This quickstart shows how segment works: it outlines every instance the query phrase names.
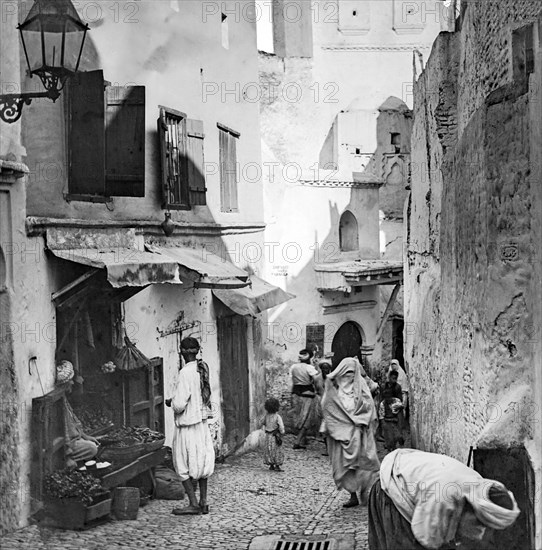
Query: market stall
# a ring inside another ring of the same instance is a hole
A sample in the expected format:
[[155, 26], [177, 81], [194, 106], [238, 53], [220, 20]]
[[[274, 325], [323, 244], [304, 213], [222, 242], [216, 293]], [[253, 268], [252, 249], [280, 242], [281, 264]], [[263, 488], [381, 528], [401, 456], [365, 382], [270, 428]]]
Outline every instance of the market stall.
[[[108, 516], [114, 501], [108, 491], [120, 486], [140, 487], [142, 497], [153, 496], [155, 486], [154, 469], [165, 459], [164, 436], [163, 362], [161, 358], [148, 359], [128, 337], [123, 312], [123, 303], [116, 292], [92, 292], [93, 287], [86, 284], [81, 295], [66, 293], [57, 302], [57, 361], [69, 362], [74, 371], [73, 384], [59, 387], [44, 396], [34, 399], [32, 413], [33, 447], [32, 489], [34, 499], [41, 504], [41, 519], [51, 524], [67, 528], [83, 528]], [[72, 418], [85, 437], [98, 438], [98, 454], [90, 461], [80, 461], [74, 464], [69, 451], [66, 424]], [[79, 510], [75, 515], [61, 512], [65, 504], [70, 511]], [[97, 481], [101, 491], [93, 496]]]

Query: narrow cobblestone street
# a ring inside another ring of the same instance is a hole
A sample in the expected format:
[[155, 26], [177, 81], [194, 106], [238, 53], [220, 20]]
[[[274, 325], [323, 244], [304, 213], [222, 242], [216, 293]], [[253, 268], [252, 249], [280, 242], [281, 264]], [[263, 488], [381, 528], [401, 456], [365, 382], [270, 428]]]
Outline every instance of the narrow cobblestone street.
[[306, 451], [293, 451], [291, 436], [287, 436], [285, 443], [285, 457], [284, 472], [269, 471], [262, 461], [261, 453], [255, 452], [231, 459], [223, 465], [217, 464], [214, 476], [210, 480], [210, 500], [211, 511], [209, 515], [179, 517], [171, 514], [172, 508], [180, 503], [175, 501], [155, 500], [139, 510], [138, 519], [134, 521], [112, 521], [89, 530], [77, 532], [32, 526], [3, 537], [0, 547], [4, 550], [59, 550], [63, 549], [102, 550], [116, 548], [165, 548], [177, 550], [218, 549], [247, 549], [254, 537], [265, 535], [349, 535], [355, 537], [355, 550], [367, 549], [367, 507], [343, 509], [342, 504], [349, 496], [343, 491], [337, 491], [332, 479], [328, 457], [322, 455], [325, 449], [321, 442], [313, 439]]

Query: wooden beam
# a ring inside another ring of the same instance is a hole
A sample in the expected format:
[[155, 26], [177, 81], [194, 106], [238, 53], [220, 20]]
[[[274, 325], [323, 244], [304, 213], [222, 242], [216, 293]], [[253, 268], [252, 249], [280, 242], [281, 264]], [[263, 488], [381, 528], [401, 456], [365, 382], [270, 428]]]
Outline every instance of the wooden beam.
[[399, 282], [395, 286], [390, 296], [387, 306], [377, 331], [376, 339], [377, 343], [381, 338], [384, 326], [388, 319], [392, 308], [394, 304], [401, 285]]
[[[84, 274], [73, 281], [58, 291], [52, 294], [51, 298], [54, 303], [60, 298], [73, 289], [79, 285], [83, 283], [91, 277], [95, 275], [98, 271], [97, 269], [93, 269], [88, 271]], [[56, 306], [61, 306], [63, 302], [59, 302]]]

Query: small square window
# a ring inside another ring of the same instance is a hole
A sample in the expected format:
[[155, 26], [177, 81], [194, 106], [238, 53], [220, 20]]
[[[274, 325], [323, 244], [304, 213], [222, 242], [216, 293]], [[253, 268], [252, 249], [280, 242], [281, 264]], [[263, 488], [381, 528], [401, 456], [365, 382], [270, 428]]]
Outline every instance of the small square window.
[[391, 145], [394, 146], [395, 153], [397, 154], [401, 152], [401, 134], [399, 133], [391, 133]]

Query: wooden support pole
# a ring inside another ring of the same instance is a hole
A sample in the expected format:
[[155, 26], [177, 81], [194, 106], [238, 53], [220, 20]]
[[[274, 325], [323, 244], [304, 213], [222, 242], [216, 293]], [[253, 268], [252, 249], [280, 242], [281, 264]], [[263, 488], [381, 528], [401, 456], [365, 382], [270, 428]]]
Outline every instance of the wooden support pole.
[[401, 285], [400, 283], [395, 285], [391, 295], [390, 296], [387, 306], [377, 331], [376, 339], [377, 343], [381, 338], [384, 326], [387, 321], [394, 304]]

